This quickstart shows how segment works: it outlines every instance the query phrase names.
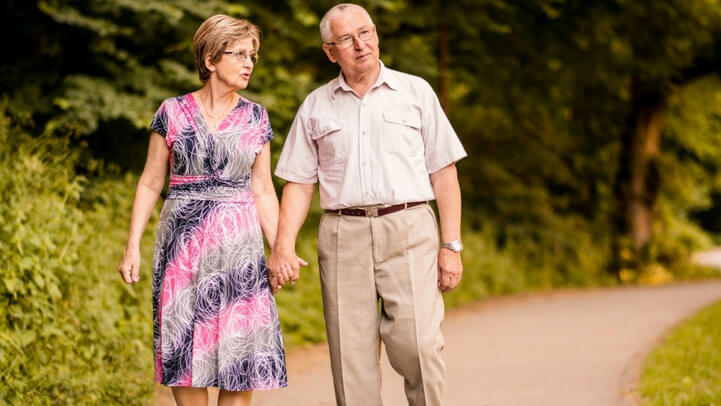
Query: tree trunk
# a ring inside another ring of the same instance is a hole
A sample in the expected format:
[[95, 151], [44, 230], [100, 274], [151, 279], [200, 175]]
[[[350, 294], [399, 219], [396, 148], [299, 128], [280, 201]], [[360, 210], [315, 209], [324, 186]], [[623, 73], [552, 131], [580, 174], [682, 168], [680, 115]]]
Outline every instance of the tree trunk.
[[653, 219], [654, 205], [658, 195], [659, 179], [658, 159], [660, 147], [660, 139], [668, 96], [667, 92], [633, 78], [631, 85], [631, 106], [622, 138], [619, 170], [616, 179], [615, 192], [617, 200], [617, 228], [621, 238], [627, 237], [632, 249], [638, 254], [643, 255], [653, 238]]

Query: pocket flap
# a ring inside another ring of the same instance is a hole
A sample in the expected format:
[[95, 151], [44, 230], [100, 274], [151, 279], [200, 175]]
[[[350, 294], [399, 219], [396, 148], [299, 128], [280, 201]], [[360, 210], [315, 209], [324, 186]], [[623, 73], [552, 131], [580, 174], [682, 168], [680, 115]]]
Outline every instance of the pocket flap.
[[311, 139], [316, 140], [334, 132], [341, 130], [342, 127], [340, 121], [333, 119], [317, 119], [312, 121], [312, 128]]
[[411, 127], [415, 129], [420, 129], [421, 125], [421, 119], [417, 112], [401, 111], [385, 111], [383, 114], [384, 119], [388, 122], [396, 124], [405, 125]]

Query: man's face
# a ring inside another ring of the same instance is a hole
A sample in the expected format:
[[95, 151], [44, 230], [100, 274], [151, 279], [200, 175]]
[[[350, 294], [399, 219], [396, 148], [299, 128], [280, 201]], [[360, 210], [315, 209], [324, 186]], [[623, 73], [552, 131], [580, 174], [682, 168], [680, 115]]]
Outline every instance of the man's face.
[[[332, 40], [336, 45], [323, 44], [323, 48], [331, 62], [338, 63], [346, 77], [355, 76], [369, 72], [379, 67], [378, 63], [379, 57], [378, 38], [375, 30], [375, 26], [370, 23], [363, 12], [355, 8], [351, 8], [330, 21], [330, 29], [333, 35]], [[345, 49], [338, 43], [349, 37], [353, 38], [352, 45]], [[365, 31], [370, 32], [370, 36], [366, 41], [359, 39], [359, 34]]]

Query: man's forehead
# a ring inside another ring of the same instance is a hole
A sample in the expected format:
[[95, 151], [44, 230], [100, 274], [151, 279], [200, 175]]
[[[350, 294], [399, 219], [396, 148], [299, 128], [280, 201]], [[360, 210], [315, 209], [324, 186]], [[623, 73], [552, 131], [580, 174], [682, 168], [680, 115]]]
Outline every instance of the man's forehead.
[[363, 28], [370, 28], [371, 24], [363, 10], [356, 8], [348, 8], [332, 18], [330, 22], [330, 28], [332, 33], [336, 36], [342, 36], [354, 33]]

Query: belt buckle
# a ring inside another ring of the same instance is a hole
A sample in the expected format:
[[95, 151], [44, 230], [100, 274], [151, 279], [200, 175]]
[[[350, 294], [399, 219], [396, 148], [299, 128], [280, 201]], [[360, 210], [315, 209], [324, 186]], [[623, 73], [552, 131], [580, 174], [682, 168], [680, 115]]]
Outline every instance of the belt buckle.
[[376, 207], [371, 207], [373, 208], [369, 208], [365, 209], [365, 213], [366, 217], [378, 217], [378, 208]]

